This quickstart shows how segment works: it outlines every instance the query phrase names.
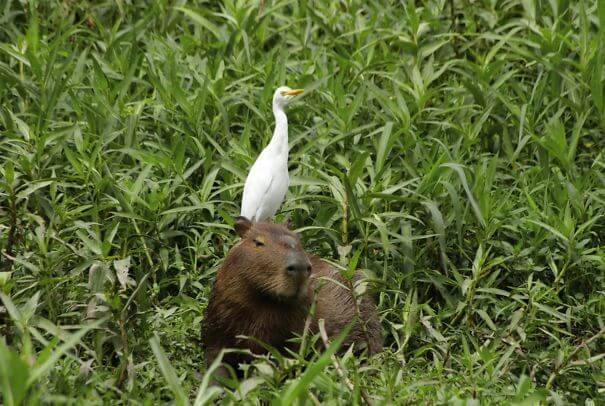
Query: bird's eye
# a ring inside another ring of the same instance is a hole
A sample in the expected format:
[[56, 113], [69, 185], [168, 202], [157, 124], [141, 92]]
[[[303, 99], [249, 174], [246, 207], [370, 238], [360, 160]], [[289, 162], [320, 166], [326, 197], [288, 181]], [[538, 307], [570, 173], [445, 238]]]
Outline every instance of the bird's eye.
[[253, 240], [256, 247], [261, 247], [265, 245], [263, 242], [257, 239], [255, 239]]

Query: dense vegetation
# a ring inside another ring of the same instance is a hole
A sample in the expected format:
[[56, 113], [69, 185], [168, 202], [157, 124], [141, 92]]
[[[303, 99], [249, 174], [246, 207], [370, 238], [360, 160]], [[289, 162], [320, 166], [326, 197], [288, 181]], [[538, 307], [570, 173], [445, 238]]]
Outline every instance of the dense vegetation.
[[[593, 0], [270, 1], [183, 1], [4, 0], [0, 5], [0, 386], [4, 405], [43, 402], [203, 403], [209, 399], [317, 403], [391, 403], [508, 402], [596, 403], [605, 402], [605, 1]], [[245, 173], [272, 134], [270, 99], [275, 88], [283, 84], [307, 89], [306, 95], [290, 108], [291, 188], [278, 220], [290, 215], [308, 250], [366, 273], [378, 300], [387, 349], [371, 360], [345, 356], [335, 360], [310, 348], [296, 355], [263, 357], [251, 367], [237, 388], [210, 391], [199, 341], [200, 326], [215, 271], [236, 239], [230, 229], [238, 212]]]

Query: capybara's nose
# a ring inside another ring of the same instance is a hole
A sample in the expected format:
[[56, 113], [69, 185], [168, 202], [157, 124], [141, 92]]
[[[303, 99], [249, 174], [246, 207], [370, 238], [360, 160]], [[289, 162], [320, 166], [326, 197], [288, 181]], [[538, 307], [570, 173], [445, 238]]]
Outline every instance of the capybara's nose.
[[300, 255], [296, 255], [289, 258], [286, 267], [286, 271], [291, 274], [296, 275], [307, 276], [311, 271], [311, 265], [308, 259], [304, 256]]

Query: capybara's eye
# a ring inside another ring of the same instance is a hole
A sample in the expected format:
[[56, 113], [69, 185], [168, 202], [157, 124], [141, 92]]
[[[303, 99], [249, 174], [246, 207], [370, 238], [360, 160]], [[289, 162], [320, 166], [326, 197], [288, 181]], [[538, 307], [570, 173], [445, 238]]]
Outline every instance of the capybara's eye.
[[256, 246], [257, 247], [261, 247], [265, 245], [263, 242], [257, 239], [255, 239], [253, 240]]

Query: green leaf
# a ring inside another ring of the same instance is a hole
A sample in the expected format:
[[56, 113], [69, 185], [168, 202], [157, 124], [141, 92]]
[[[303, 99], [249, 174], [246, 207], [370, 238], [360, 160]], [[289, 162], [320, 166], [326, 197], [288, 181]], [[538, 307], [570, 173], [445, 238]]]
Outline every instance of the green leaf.
[[23, 190], [18, 193], [17, 196], [18, 199], [22, 199], [26, 198], [33, 193], [38, 190], [46, 187], [52, 184], [53, 184], [54, 180], [47, 180], [49, 181], [45, 181], [35, 182]]
[[194, 406], [202, 406], [208, 404], [222, 392], [222, 389], [216, 386], [210, 387], [209, 386], [212, 377], [215, 371], [220, 367], [224, 354], [224, 350], [219, 353], [219, 354], [208, 368], [203, 377], [200, 385], [194, 402]]
[[218, 26], [213, 23], [203, 16], [198, 12], [186, 7], [176, 6], [175, 9], [182, 12], [190, 18], [197, 24], [206, 29], [219, 41], [225, 41], [226, 39], [222, 34]]
[[318, 375], [323, 372], [326, 367], [331, 363], [331, 356], [335, 354], [340, 347], [353, 325], [353, 322], [349, 322], [320, 357], [315, 361], [309, 364], [302, 376], [291, 383], [281, 395], [272, 402], [273, 405], [292, 405], [309, 386]]
[[158, 336], [154, 335], [149, 341], [153, 352], [159, 365], [161, 371], [170, 389], [175, 397], [176, 404], [180, 406], [187, 405], [189, 404], [188, 398], [184, 390], [174, 369], [160, 345]]
[[41, 365], [34, 367], [30, 374], [28, 381], [27, 380], [28, 386], [31, 385], [49, 373], [57, 361], [67, 353], [72, 348], [81, 343], [81, 339], [90, 331], [99, 327], [103, 323], [105, 322], [105, 319], [101, 319], [93, 323], [87, 325], [78, 330], [76, 333], [69, 335], [67, 339], [55, 350], [52, 353]]
[[390, 151], [395, 139], [394, 138], [392, 130], [393, 128], [393, 122], [388, 122], [383, 128], [382, 134], [381, 134], [376, 154], [375, 167], [376, 173], [381, 173], [385, 165], [387, 156]]
[[12, 352], [10, 348], [6, 346], [3, 340], [0, 340], [0, 383], [2, 390], [2, 398], [5, 405], [9, 406], [16, 405], [20, 405], [26, 394], [28, 388], [29, 372], [29, 367], [16, 353]]
[[469, 186], [462, 166], [458, 164], [452, 163], [441, 164], [442, 167], [447, 167], [453, 169], [458, 175], [468, 198], [474, 213], [477, 219], [481, 225], [485, 227], [486, 223], [479, 207], [475, 199]]

